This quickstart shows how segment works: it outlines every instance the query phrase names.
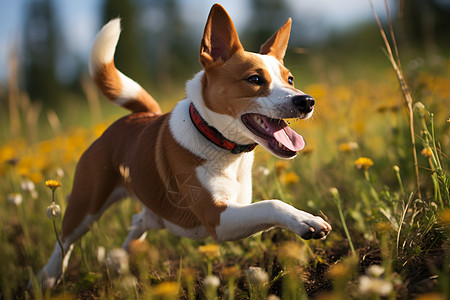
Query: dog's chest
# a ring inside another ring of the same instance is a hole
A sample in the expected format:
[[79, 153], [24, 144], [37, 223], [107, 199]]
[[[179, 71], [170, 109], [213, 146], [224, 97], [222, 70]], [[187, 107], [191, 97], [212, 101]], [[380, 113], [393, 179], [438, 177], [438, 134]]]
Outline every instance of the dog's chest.
[[225, 159], [223, 158], [215, 160], [209, 161], [196, 168], [197, 176], [211, 194], [216, 201], [224, 201], [237, 203], [248, 204], [251, 202], [252, 185], [251, 176], [251, 171], [253, 160], [253, 153], [244, 153], [237, 158]]

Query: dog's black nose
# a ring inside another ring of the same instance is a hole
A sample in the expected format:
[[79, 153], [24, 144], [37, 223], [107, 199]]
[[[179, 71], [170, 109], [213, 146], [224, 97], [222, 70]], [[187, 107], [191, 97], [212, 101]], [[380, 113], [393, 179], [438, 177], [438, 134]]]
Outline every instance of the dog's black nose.
[[304, 112], [302, 113], [307, 113], [311, 112], [315, 103], [315, 101], [311, 96], [307, 95], [301, 95], [297, 96], [294, 96], [292, 99], [293, 104], [300, 110], [298, 111]]

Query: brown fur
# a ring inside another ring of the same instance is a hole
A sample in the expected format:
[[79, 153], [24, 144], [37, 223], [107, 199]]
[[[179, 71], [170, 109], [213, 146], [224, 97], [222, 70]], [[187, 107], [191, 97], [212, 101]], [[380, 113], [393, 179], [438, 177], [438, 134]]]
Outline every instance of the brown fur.
[[[96, 85], [107, 98], [113, 102], [120, 97], [123, 87], [118, 71], [115, 66], [114, 61], [109, 62], [111, 63], [101, 65], [96, 71], [93, 79]], [[150, 94], [148, 94], [144, 89], [140, 89], [142, 90], [136, 95], [135, 99], [130, 99], [125, 103], [121, 106], [133, 112], [147, 112], [162, 113], [159, 105]]]
[[[66, 214], [63, 221], [63, 239], [71, 234], [81, 223], [87, 215], [93, 215], [98, 213], [115, 187], [124, 184], [130, 193], [136, 196], [147, 207], [162, 218], [184, 228], [191, 228], [201, 225], [205, 226], [212, 236], [215, 236], [215, 228], [220, 222], [220, 214], [226, 207], [225, 203], [215, 202], [209, 192], [204, 188], [195, 175], [195, 168], [202, 164], [202, 160], [192, 154], [177, 143], [169, 131], [168, 122], [170, 114], [159, 116], [152, 113], [135, 113], [118, 120], [106, 130], [102, 137], [92, 144], [79, 161], [75, 175], [73, 191], [70, 197]], [[120, 168], [125, 168], [129, 170], [129, 178], [122, 178]]]
[[[235, 118], [245, 110], [251, 110], [252, 106], [258, 105], [253, 100], [258, 97], [264, 97], [268, 95], [271, 82], [270, 76], [263, 61], [259, 58], [246, 52], [239, 52], [232, 57], [218, 69], [212, 68], [206, 71], [203, 80], [203, 96], [206, 106], [211, 110], [220, 114], [224, 114], [229, 115]], [[264, 84], [260, 86], [252, 85], [247, 82], [247, 78], [257, 74], [264, 80]]]
[[287, 22], [268, 40], [261, 46], [260, 50], [260, 54], [265, 54], [270, 55], [274, 57], [282, 63], [284, 58], [288, 43], [290, 35], [292, 21], [290, 17]]

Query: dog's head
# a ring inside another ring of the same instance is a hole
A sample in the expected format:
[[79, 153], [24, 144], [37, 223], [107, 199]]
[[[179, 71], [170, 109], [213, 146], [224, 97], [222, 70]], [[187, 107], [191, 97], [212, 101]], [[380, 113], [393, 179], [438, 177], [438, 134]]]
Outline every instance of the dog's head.
[[291, 18], [270, 38], [262, 46], [259, 54], [244, 51], [233, 23], [229, 16], [222, 6], [215, 4], [211, 10], [205, 28], [200, 50], [200, 61], [204, 69], [204, 74], [202, 78], [202, 96], [204, 104], [210, 114], [208, 121], [229, 139], [244, 143], [256, 142], [262, 146], [274, 155], [283, 158], [293, 158], [304, 146], [303, 138], [292, 130], [283, 119], [292, 118], [307, 119], [313, 114], [314, 99], [294, 87], [294, 79], [291, 73], [283, 64], [283, 60], [289, 39], [291, 24]]

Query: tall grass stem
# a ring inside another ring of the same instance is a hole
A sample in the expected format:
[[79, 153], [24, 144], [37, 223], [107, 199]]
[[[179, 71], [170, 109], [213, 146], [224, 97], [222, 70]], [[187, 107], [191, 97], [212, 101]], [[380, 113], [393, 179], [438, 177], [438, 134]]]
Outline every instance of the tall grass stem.
[[415, 137], [413, 108], [412, 103], [413, 103], [411, 94], [408, 86], [404, 78], [403, 72], [400, 63], [399, 55], [395, 37], [389, 11], [388, 5], [386, 0], [385, 1], [385, 5], [389, 22], [389, 27], [391, 35], [392, 41], [397, 59], [397, 62], [394, 56], [391, 47], [374, 7], [372, 0], [370, 0], [370, 5], [379, 28], [380, 32], [385, 44], [389, 60], [394, 70], [400, 85], [401, 90], [408, 110], [409, 121], [409, 125], [412, 147], [413, 152], [414, 168], [415, 172], [417, 193], [419, 198], [421, 198], [420, 181], [416, 146]]
[[342, 209], [341, 203], [341, 199], [339, 193], [337, 189], [333, 188], [331, 191], [331, 193], [334, 199], [337, 206], [339, 215], [343, 228], [348, 240], [351, 251], [353, 256], [356, 256], [356, 252], [350, 235], [349, 232]]

